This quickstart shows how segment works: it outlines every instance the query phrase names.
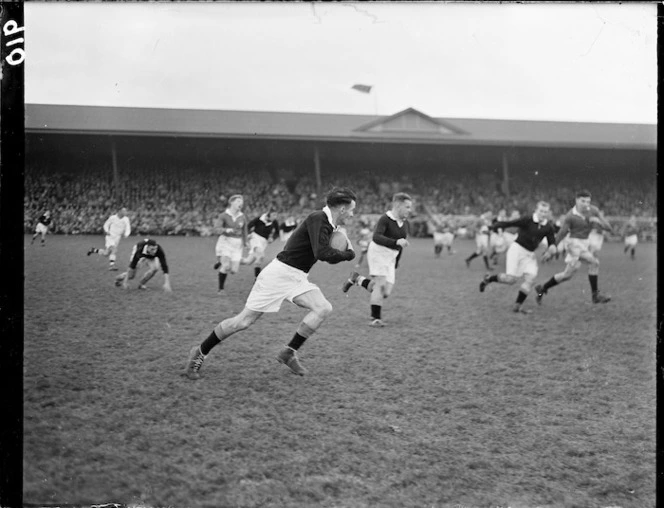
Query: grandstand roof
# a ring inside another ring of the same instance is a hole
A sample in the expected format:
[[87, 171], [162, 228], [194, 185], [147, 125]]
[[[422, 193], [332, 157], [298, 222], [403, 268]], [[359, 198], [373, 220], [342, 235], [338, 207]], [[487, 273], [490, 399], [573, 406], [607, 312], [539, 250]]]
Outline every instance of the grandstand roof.
[[45, 133], [98, 134], [266, 139], [278, 139], [384, 143], [401, 143], [467, 145], [541, 146], [629, 149], [657, 149], [657, 126], [646, 124], [621, 124], [446, 118], [434, 118], [412, 108], [387, 116], [218, 110], [200, 110], [63, 105], [26, 104], [26, 133]]

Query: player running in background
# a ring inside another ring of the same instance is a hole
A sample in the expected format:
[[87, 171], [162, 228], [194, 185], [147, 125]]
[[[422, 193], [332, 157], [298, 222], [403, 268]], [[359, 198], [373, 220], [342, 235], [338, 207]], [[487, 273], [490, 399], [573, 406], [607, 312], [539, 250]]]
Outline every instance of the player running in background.
[[572, 278], [583, 262], [589, 264], [588, 273], [593, 303], [607, 303], [612, 299], [599, 293], [598, 285], [599, 259], [589, 251], [589, 233], [593, 227], [598, 226], [611, 232], [611, 227], [598, 208], [591, 204], [591, 193], [584, 190], [577, 193], [575, 205], [566, 215], [560, 231], [557, 233], [555, 241], [557, 246], [569, 233], [570, 237], [567, 246], [567, 255], [565, 259], [566, 266], [564, 271], [556, 274], [543, 285], [536, 286], [538, 304], [540, 304], [544, 295], [553, 287]]
[[480, 216], [476, 223], [476, 232], [475, 236], [476, 248], [474, 252], [469, 257], [465, 259], [466, 266], [470, 269], [470, 264], [473, 259], [480, 256], [483, 256], [484, 262], [487, 270], [492, 270], [492, 269], [489, 263], [489, 236], [490, 232], [489, 227], [492, 222], [491, 212], [486, 212]]
[[630, 252], [631, 259], [635, 259], [635, 249], [638, 242], [638, 235], [639, 231], [636, 220], [636, 218], [633, 214], [628, 221], [624, 224], [622, 231], [622, 235], [624, 238], [624, 246], [625, 244], [624, 253], [626, 254]]
[[[490, 231], [489, 242], [490, 259], [495, 267], [498, 263], [498, 259], [499, 255], [506, 251], [509, 246], [505, 235], [505, 231], [501, 228]], [[498, 214], [498, 216], [493, 219], [492, 224], [499, 222], [506, 222], [508, 219], [507, 214], [505, 209], [501, 209]]]
[[105, 240], [105, 248], [101, 249], [93, 247], [88, 250], [87, 255], [89, 256], [94, 253], [104, 256], [109, 257], [109, 270], [116, 271], [117, 269], [115, 264], [117, 252], [121, 238], [130, 236], [131, 228], [129, 217], [127, 215], [127, 209], [122, 206], [117, 213], [110, 216], [103, 225], [103, 229], [106, 235]]
[[251, 326], [265, 313], [279, 312], [283, 300], [287, 300], [309, 311], [304, 317], [291, 340], [277, 356], [278, 361], [286, 365], [294, 374], [304, 375], [306, 371], [299, 362], [297, 352], [304, 343], [322, 324], [332, 311], [332, 306], [326, 299], [318, 286], [308, 281], [308, 273], [318, 260], [332, 264], [352, 260], [356, 255], [350, 243], [344, 252], [329, 246], [330, 237], [335, 230], [353, 216], [356, 203], [356, 194], [348, 188], [334, 188], [327, 196], [326, 205], [322, 210], [311, 213], [295, 231], [281, 252], [266, 267], [257, 277], [243, 309], [240, 313], [217, 324], [213, 331], [199, 346], [195, 346], [190, 350], [184, 375], [191, 379], [198, 379], [203, 362], [211, 349], [232, 335]]
[[370, 325], [376, 327], [384, 326], [381, 314], [384, 299], [390, 297], [395, 281], [395, 272], [404, 248], [409, 245], [407, 238], [409, 231], [409, 224], [407, 220], [413, 209], [412, 199], [408, 194], [399, 192], [393, 196], [391, 209], [381, 216], [376, 225], [368, 250], [367, 258], [369, 267], [369, 278], [360, 276], [358, 272], [352, 272], [349, 279], [342, 286], [342, 291], [347, 292], [354, 284], [363, 287], [370, 292], [371, 318]]
[[435, 257], [439, 258], [443, 250], [447, 248], [448, 255], [452, 255], [454, 252], [452, 248], [454, 237], [451, 226], [446, 222], [436, 225], [433, 232], [434, 250]]
[[356, 268], [360, 268], [367, 254], [369, 245], [372, 237], [372, 233], [370, 229], [364, 224], [359, 232], [359, 236], [358, 245], [360, 248], [360, 256], [355, 266]]
[[261, 271], [267, 245], [279, 236], [279, 225], [272, 210], [250, 221], [247, 226], [249, 247], [249, 255], [241, 260], [241, 264], [245, 264], [250, 265], [254, 263], [258, 264], [254, 268], [255, 277], [257, 277]]
[[298, 225], [297, 222], [293, 216], [289, 216], [285, 221], [280, 224], [279, 229], [279, 235], [282, 242], [286, 243]]
[[150, 239], [145, 239], [133, 246], [128, 271], [118, 275], [115, 280], [115, 285], [124, 289], [128, 289], [128, 281], [134, 279], [138, 268], [145, 266], [147, 270], [139, 282], [138, 288], [144, 290], [148, 288], [145, 285], [156, 273], [160, 268], [163, 272], [164, 276], [163, 290], [167, 292], [171, 292], [169, 273], [169, 269], [166, 260], [165, 252], [161, 246], [154, 240]]
[[543, 239], [547, 239], [549, 246], [547, 253], [552, 256], [556, 252], [554, 227], [550, 221], [551, 217], [550, 204], [540, 200], [533, 215], [517, 219], [513, 221], [496, 222], [489, 228], [493, 231], [510, 227], [518, 228], [517, 238], [508, 248], [506, 256], [506, 272], [495, 275], [486, 274], [480, 283], [479, 290], [483, 293], [489, 284], [495, 282], [512, 285], [519, 279], [523, 277], [523, 282], [520, 286], [516, 301], [513, 307], [513, 311], [527, 313], [521, 308], [532, 288], [538, 272], [538, 266], [536, 251]]
[[243, 248], [246, 243], [247, 237], [247, 223], [246, 216], [242, 213], [243, 199], [241, 195], [237, 194], [229, 197], [229, 207], [220, 215], [221, 225], [221, 233], [216, 244], [215, 251], [217, 261], [214, 266], [215, 270], [219, 269], [218, 276], [218, 293], [223, 293], [226, 278], [229, 273], [235, 274], [238, 271], [243, 254]]
[[31, 246], [40, 234], [41, 236], [40, 242], [43, 248], [45, 245], [45, 237], [48, 233], [49, 227], [52, 223], [51, 211], [47, 210], [38, 218], [35, 230], [35, 232], [31, 240]]

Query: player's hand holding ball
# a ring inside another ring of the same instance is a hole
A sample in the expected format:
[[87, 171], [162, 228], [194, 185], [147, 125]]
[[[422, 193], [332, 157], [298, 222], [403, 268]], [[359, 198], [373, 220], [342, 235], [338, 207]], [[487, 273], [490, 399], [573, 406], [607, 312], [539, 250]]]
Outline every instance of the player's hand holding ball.
[[404, 238], [401, 238], [396, 241], [397, 245], [403, 248], [404, 248], [410, 245], [409, 244], [408, 240]]

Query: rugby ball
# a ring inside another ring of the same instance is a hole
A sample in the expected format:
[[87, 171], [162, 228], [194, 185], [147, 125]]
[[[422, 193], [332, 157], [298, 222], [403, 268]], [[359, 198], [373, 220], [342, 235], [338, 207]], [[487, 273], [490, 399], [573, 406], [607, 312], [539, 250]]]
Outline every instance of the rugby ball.
[[331, 247], [338, 250], [345, 251], [348, 245], [346, 237], [344, 234], [338, 231], [332, 233], [330, 239], [330, 243], [329, 243]]

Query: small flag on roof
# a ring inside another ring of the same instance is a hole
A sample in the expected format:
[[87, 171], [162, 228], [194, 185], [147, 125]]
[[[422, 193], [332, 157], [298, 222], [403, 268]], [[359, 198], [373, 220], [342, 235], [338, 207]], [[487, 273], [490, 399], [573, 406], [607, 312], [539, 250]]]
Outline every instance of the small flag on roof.
[[361, 84], [356, 84], [352, 86], [352, 89], [356, 90], [363, 93], [370, 93], [373, 86]]

